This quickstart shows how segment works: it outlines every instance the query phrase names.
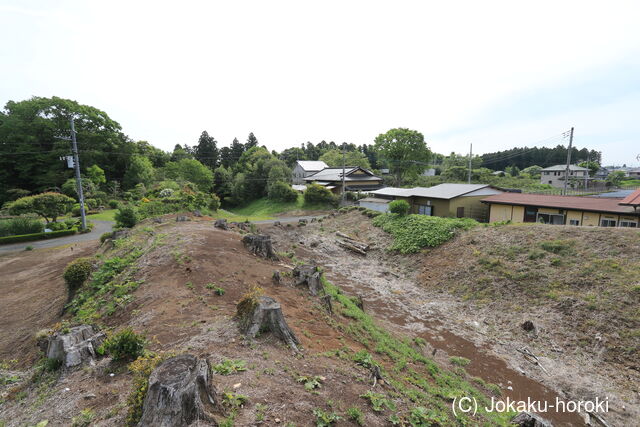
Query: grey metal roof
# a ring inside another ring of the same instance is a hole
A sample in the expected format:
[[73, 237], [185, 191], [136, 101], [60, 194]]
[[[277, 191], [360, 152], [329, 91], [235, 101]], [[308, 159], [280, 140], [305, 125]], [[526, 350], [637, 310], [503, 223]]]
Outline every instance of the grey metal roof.
[[376, 203], [387, 204], [391, 202], [391, 200], [378, 198], [374, 197], [365, 197], [367, 198], [360, 199], [359, 202], [367, 202]]
[[[343, 168], [341, 167], [334, 168], [326, 168], [310, 176], [304, 178], [305, 181], [341, 181]], [[382, 179], [374, 175], [364, 176], [350, 177], [349, 174], [354, 171], [360, 168], [357, 167], [350, 166], [345, 168], [345, 181], [378, 181]]]
[[487, 184], [465, 184], [445, 183], [430, 187], [399, 188], [389, 187], [370, 192], [374, 195], [381, 195], [401, 197], [413, 197], [411, 196], [429, 198], [450, 199], [464, 195], [484, 188], [491, 187]]
[[328, 168], [328, 165], [323, 161], [313, 161], [299, 160], [298, 159], [297, 164], [299, 164], [303, 170], [311, 172], [316, 171], [320, 171], [326, 168]]
[[[542, 171], [565, 171], [566, 169], [566, 164], [564, 165], [556, 165], [542, 169]], [[570, 165], [569, 168], [570, 171], [587, 171], [590, 169], [574, 165]]]

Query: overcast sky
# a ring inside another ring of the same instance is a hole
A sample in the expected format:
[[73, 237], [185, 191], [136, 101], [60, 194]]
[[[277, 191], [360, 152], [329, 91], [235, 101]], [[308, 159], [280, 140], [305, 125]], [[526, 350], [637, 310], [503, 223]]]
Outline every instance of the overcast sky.
[[539, 143], [548, 146], [566, 142], [559, 135], [575, 125], [575, 144], [603, 151], [605, 164], [640, 164], [635, 156], [640, 155], [640, 2], [594, 1], [467, 1], [242, 1], [18, 1], [0, 0], [0, 103], [37, 96], [60, 96], [100, 108], [121, 124], [126, 134], [170, 151], [176, 143], [194, 144], [203, 129], [227, 146], [235, 136], [243, 142], [252, 130], [262, 144], [277, 151], [308, 141], [372, 143], [376, 135], [396, 126], [421, 130], [434, 152], [468, 152], [470, 142], [477, 154]]

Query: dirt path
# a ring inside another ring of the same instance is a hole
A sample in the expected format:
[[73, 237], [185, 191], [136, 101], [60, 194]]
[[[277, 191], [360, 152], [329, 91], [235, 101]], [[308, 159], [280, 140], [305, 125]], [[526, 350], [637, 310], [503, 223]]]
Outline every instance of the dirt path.
[[75, 258], [92, 254], [98, 245], [95, 241], [77, 243], [69, 246], [18, 252], [0, 256], [0, 271], [2, 272], [0, 282], [0, 346], [0, 359], [17, 359], [20, 366], [26, 366], [33, 362], [36, 354], [34, 332], [50, 326], [59, 320], [61, 311], [66, 299], [66, 289], [62, 276], [65, 266]]

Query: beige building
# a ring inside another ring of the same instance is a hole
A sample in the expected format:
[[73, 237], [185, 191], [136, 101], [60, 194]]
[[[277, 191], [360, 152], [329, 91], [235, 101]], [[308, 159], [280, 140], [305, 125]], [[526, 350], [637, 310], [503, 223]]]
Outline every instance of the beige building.
[[384, 212], [388, 211], [388, 203], [393, 200], [405, 200], [410, 204], [411, 213], [444, 217], [473, 218], [482, 221], [488, 221], [488, 207], [480, 202], [487, 196], [501, 194], [503, 190], [484, 184], [454, 184], [446, 183], [430, 187], [399, 188], [389, 187], [370, 192], [371, 198], [364, 199], [359, 205]]
[[[565, 176], [567, 176], [566, 165], [555, 165], [541, 170], [541, 184], [546, 184], [558, 188], [564, 188]], [[583, 188], [585, 185], [585, 178], [588, 186], [588, 178], [589, 169], [574, 165], [570, 165], [568, 178], [569, 180], [568, 188]]]
[[585, 197], [530, 194], [516, 193], [505, 193], [488, 197], [481, 201], [490, 206], [489, 222], [503, 221], [541, 223], [557, 225], [618, 227], [638, 227], [640, 220], [640, 189], [628, 197], [623, 199], [619, 198]]

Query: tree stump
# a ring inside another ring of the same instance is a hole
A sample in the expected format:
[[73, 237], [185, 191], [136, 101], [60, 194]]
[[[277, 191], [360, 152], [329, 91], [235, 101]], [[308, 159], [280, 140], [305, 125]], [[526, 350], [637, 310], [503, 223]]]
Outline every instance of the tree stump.
[[249, 234], [244, 236], [242, 240], [244, 246], [248, 248], [253, 254], [269, 259], [277, 260], [278, 258], [273, 250], [271, 239], [269, 235]]
[[197, 217], [201, 217], [203, 216], [200, 210], [194, 210], [193, 213], [194, 216]]
[[527, 412], [523, 412], [515, 416], [511, 421], [511, 423], [521, 427], [553, 427], [553, 424], [545, 419], [534, 413]]
[[333, 313], [332, 302], [332, 296], [327, 294], [320, 298], [322, 304], [330, 315], [334, 314]]
[[281, 271], [274, 271], [273, 276], [272, 274], [272, 279], [274, 283], [275, 284], [280, 285], [281, 283], [282, 278], [280, 272]]
[[228, 223], [227, 225], [227, 220], [223, 218], [219, 219], [217, 219], [214, 224], [214, 227], [219, 228], [224, 230], [228, 230], [229, 228]]
[[96, 331], [89, 325], [82, 325], [70, 328], [67, 333], [56, 333], [49, 337], [46, 352], [47, 358], [60, 360], [64, 367], [69, 368], [80, 365], [85, 362], [93, 363], [97, 356], [95, 351], [101, 344], [105, 338], [104, 333]]
[[162, 427], [187, 426], [199, 420], [207, 422], [211, 425], [217, 425], [211, 413], [216, 408], [216, 390], [210, 382], [210, 367], [207, 359], [198, 359], [195, 355], [185, 354], [168, 359], [158, 366], [149, 376], [148, 389], [144, 402], [142, 416], [137, 427]]
[[183, 222], [190, 221], [190, 218], [187, 216], [181, 215], [183, 216], [177, 216], [176, 218], [176, 222]]
[[319, 271], [315, 265], [310, 265], [306, 264], [304, 265], [300, 265], [295, 267], [293, 271], [293, 277], [297, 279], [295, 286], [306, 285], [309, 289], [310, 293], [314, 296], [318, 295], [322, 289], [321, 278], [322, 273]]
[[245, 334], [247, 338], [252, 339], [262, 332], [270, 332], [285, 342], [294, 350], [298, 351], [299, 341], [293, 332], [288, 326], [285, 320], [279, 303], [272, 298], [267, 296], [262, 296], [255, 298], [251, 298], [243, 300], [238, 304], [238, 317], [240, 320], [241, 331]]

